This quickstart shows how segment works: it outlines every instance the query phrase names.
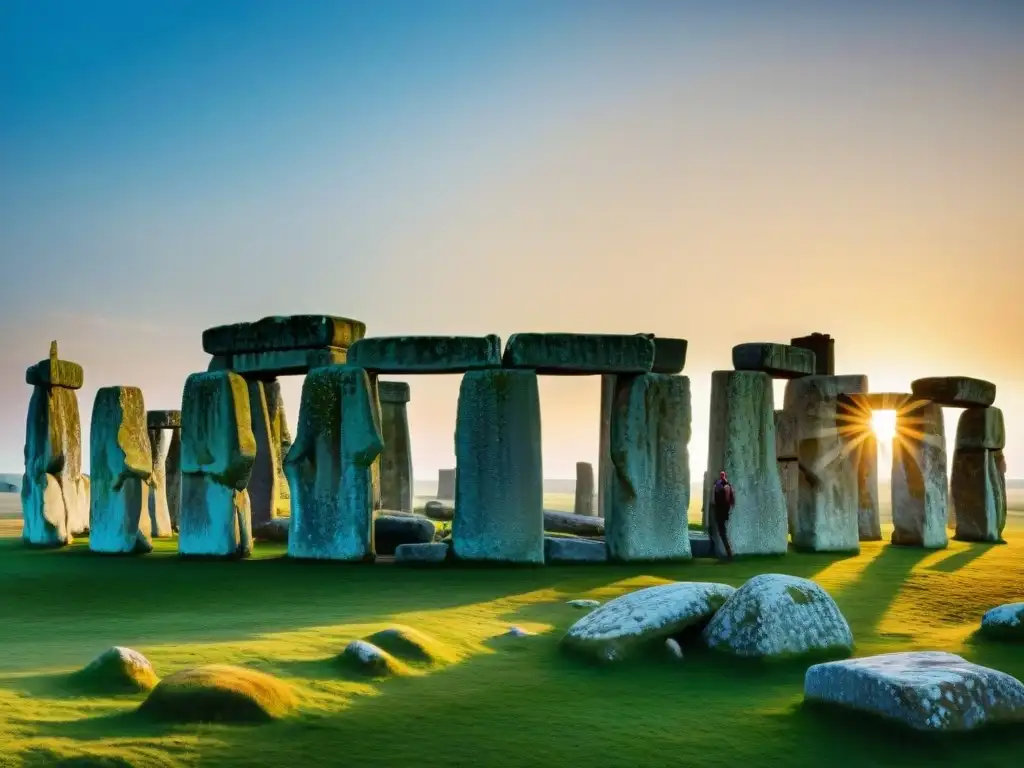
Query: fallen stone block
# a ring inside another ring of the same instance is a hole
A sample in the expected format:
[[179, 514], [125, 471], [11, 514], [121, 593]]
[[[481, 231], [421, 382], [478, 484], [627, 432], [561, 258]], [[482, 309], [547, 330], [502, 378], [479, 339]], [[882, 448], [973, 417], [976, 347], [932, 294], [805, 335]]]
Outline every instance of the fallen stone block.
[[918, 379], [912, 382], [911, 389], [914, 397], [932, 402], [943, 407], [967, 408], [974, 407], [987, 407], [993, 405], [996, 395], [996, 385], [990, 382], [969, 377], [956, 376], [952, 377], [934, 377]]
[[407, 516], [379, 515], [374, 522], [374, 547], [377, 555], [390, 555], [395, 553], [397, 547], [403, 544], [422, 544], [434, 542], [435, 527], [429, 519], [423, 517]]
[[601, 537], [605, 535], [606, 520], [592, 516], [585, 516], [552, 510], [543, 510], [544, 532], [568, 534], [584, 537]]
[[554, 333], [518, 333], [509, 337], [502, 358], [503, 368], [535, 370], [538, 374], [553, 375], [637, 374], [650, 372], [654, 363], [655, 344], [648, 336], [634, 334], [629, 335]]
[[397, 546], [394, 553], [395, 564], [423, 565], [439, 564], [446, 561], [449, 551], [449, 543], [438, 542], [440, 543], [408, 543]]
[[544, 539], [545, 564], [599, 563], [608, 561], [608, 553], [606, 543], [587, 539], [560, 537], [545, 537]]
[[454, 517], [454, 508], [437, 500], [431, 500], [426, 502], [424, 510], [424, 514], [430, 519], [440, 521], [451, 521]]
[[957, 425], [955, 444], [957, 450], [981, 451], [988, 450], [1001, 451], [1005, 446], [1006, 435], [1003, 414], [1001, 409], [993, 407], [972, 407], [966, 409], [961, 413]]
[[815, 374], [816, 368], [814, 353], [808, 349], [776, 343], [744, 343], [733, 347], [732, 354], [733, 365], [736, 370], [758, 371], [766, 373], [775, 378], [791, 379]]
[[202, 336], [203, 350], [212, 355], [235, 355], [240, 353], [304, 349], [316, 349], [330, 347], [346, 349], [365, 336], [366, 325], [358, 320], [324, 315], [269, 316], [255, 322], [248, 322], [219, 326], [205, 330]]
[[452, 374], [501, 367], [501, 341], [497, 335], [481, 336], [423, 336], [371, 337], [360, 340], [348, 350], [348, 364], [359, 366], [372, 373], [391, 374]]

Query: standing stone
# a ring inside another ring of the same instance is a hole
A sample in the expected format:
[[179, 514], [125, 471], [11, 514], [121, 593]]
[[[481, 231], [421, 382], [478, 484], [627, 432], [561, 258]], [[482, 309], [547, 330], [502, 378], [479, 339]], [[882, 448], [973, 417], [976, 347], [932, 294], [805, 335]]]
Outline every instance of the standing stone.
[[497, 370], [470, 371], [463, 376], [458, 401], [455, 443], [457, 465], [455, 499], [456, 512], [452, 534], [454, 556], [460, 559], [525, 564], [544, 564], [543, 490], [540, 406], [537, 374], [531, 370]]
[[[712, 374], [712, 383], [707, 480], [710, 488], [722, 469], [727, 472], [735, 493], [735, 504], [727, 524], [727, 532], [733, 552], [737, 554], [784, 554], [787, 550], [787, 513], [777, 466], [772, 381], [766, 373], [742, 371], [717, 371]], [[706, 500], [709, 510], [709, 532], [718, 552], [725, 553], [715, 530], [712, 507]]]
[[943, 413], [940, 405], [930, 402], [919, 401], [909, 405], [897, 414], [897, 434], [893, 441], [892, 490], [893, 544], [938, 549], [947, 547], [947, 462]]
[[982, 542], [1001, 542], [1006, 520], [1007, 500], [1005, 485], [1005, 466], [1002, 460], [1002, 450], [1005, 445], [1005, 428], [1002, 410], [992, 407], [972, 407], [963, 411], [958, 422], [950, 482], [951, 516], [955, 524], [955, 537], [960, 540]]
[[689, 482], [690, 478], [688, 446], [691, 435], [691, 403], [688, 377], [668, 374], [643, 374], [617, 377], [611, 421], [610, 452], [613, 471], [606, 515], [606, 539], [610, 559], [624, 562], [689, 559], [691, 555], [688, 531]]
[[81, 366], [58, 358], [57, 341], [51, 344], [49, 358], [28, 368], [26, 372], [26, 382], [34, 387], [27, 415], [25, 449], [25, 469], [21, 492], [23, 516], [23, 540], [30, 545], [50, 547], [67, 545], [75, 535], [89, 532], [89, 485], [81, 470], [81, 427], [76, 391], [84, 383], [84, 373]]
[[800, 347], [774, 343], [756, 342], [742, 344], [734, 346], [732, 352], [733, 365], [736, 370], [759, 371], [767, 373], [774, 378], [791, 379], [814, 374], [816, 370], [815, 356], [813, 351]]
[[384, 446], [380, 459], [381, 506], [385, 509], [413, 512], [413, 483], [411, 442], [407, 411], [407, 404], [410, 400], [410, 386], [405, 382], [378, 382], [378, 388], [381, 411], [381, 428]]
[[[799, 493], [799, 478], [797, 424], [795, 414], [782, 410], [774, 410], [776, 442], [776, 459], [787, 510], [787, 523], [790, 536], [794, 535], [797, 520]], [[708, 497], [707, 476], [705, 472], [705, 507]]]
[[148, 434], [151, 448], [152, 466], [152, 471], [149, 483], [149, 490], [147, 510], [152, 538], [167, 538], [173, 535], [172, 526], [167, 497], [166, 478], [166, 464], [170, 438], [167, 430], [159, 429], [149, 429]]
[[279, 491], [279, 478], [281, 462], [280, 445], [272, 427], [269, 409], [263, 382], [258, 380], [247, 380], [252, 432], [256, 443], [256, 455], [247, 487], [250, 503], [252, 526], [255, 531], [269, 523], [277, 514]]
[[799, 521], [799, 503], [800, 477], [799, 460], [781, 460], [777, 463], [787, 514], [787, 528], [795, 544]]
[[95, 397], [90, 430], [91, 501], [90, 508], [90, 550], [102, 553], [144, 553], [152, 550], [150, 519], [148, 513], [148, 482], [152, 474], [153, 466], [143, 395], [138, 387], [102, 387]]
[[286, 417], [285, 408], [280, 382], [275, 378], [263, 383], [272, 438], [272, 442], [278, 447], [278, 454], [279, 460], [277, 466], [278, 478], [277, 483], [278, 489], [275, 516], [284, 516], [289, 514], [290, 507], [289, 503], [290, 495], [289, 486], [284, 471], [284, 461], [287, 456], [291, 446], [292, 440]]
[[863, 444], [871, 437], [870, 412], [852, 408], [851, 398], [868, 390], [867, 377], [858, 375], [828, 376], [817, 375], [787, 383], [784, 408], [795, 416], [800, 471], [798, 509], [793, 540], [795, 546], [812, 551], [827, 552], [859, 551], [860, 531], [860, 489], [859, 474], [862, 460], [868, 476], [872, 473], [871, 460], [875, 457], [862, 451]]
[[436, 498], [440, 500], [454, 500], [455, 496], [456, 474], [456, 469], [440, 469], [438, 472], [438, 486]]
[[585, 462], [576, 462], [576, 478], [574, 508], [574, 513], [578, 515], [593, 516], [595, 512], [594, 507], [594, 472], [592, 464]]
[[857, 457], [856, 461], [858, 489], [857, 493], [858, 505], [858, 535], [860, 541], [882, 541], [878, 489], [878, 443], [874, 430], [870, 427], [856, 447]]
[[182, 480], [181, 469], [181, 438], [179, 429], [172, 430], [166, 459], [165, 470], [167, 503], [172, 529], [177, 533], [180, 529], [181, 493]]
[[347, 365], [320, 368], [310, 372], [303, 385], [296, 439], [284, 464], [291, 491], [291, 516], [288, 540], [288, 555], [293, 558], [356, 561], [374, 560], [372, 467], [384, 447], [378, 409], [375, 404], [371, 380], [364, 369]]
[[598, 516], [604, 518], [611, 488], [612, 470], [610, 451], [610, 431], [611, 417], [616, 381], [616, 375], [601, 375], [601, 398], [599, 422], [598, 496]]
[[834, 351], [834, 340], [827, 334], [813, 333], [809, 335], [791, 339], [791, 345], [813, 351], [815, 358], [815, 375], [835, 376]]
[[246, 489], [256, 457], [256, 443], [251, 423], [248, 387], [243, 377], [228, 371], [191, 374], [186, 381], [183, 396], [181, 438], [181, 503], [179, 553], [189, 556], [246, 557], [252, 552], [252, 524], [249, 497]]

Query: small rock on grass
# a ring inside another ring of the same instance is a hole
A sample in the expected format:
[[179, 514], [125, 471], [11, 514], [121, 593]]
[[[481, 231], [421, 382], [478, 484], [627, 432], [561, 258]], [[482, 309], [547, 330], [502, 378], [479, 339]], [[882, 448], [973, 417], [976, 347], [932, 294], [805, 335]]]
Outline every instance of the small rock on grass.
[[574, 599], [567, 601], [567, 605], [572, 607], [582, 609], [590, 609], [599, 607], [601, 605], [600, 601], [589, 599]]
[[981, 620], [981, 635], [995, 639], [1024, 641], [1024, 602], [1018, 602], [1001, 605], [986, 612]]
[[91, 689], [98, 693], [139, 692], [152, 690], [158, 683], [159, 679], [148, 659], [140, 653], [130, 648], [114, 646], [101, 654], [88, 665], [71, 677], [75, 684]]
[[679, 642], [673, 638], [667, 638], [665, 642], [666, 648], [670, 655], [678, 660], [682, 660], [684, 656], [682, 648]]
[[390, 653], [365, 640], [356, 640], [349, 643], [337, 659], [347, 668], [354, 672], [371, 677], [388, 677], [402, 674], [405, 670], [404, 665]]
[[511, 626], [505, 634], [505, 636], [512, 637], [522, 637], [533, 636], [535, 633], [529, 631], [518, 626]]

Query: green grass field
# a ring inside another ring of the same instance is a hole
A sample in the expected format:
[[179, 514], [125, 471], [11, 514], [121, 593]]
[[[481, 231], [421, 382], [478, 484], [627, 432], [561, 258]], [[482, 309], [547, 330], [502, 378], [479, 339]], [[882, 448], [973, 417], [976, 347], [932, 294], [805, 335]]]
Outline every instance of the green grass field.
[[[1024, 598], [1024, 517], [1014, 514], [1008, 527], [1009, 546], [952, 544], [946, 551], [932, 552], [868, 544], [856, 558], [792, 554], [779, 558], [660, 566], [407, 570], [390, 565], [309, 564], [282, 560], [283, 546], [259, 546], [255, 558], [242, 562], [179, 561], [172, 542], [159, 542], [155, 554], [141, 558], [92, 557], [83, 541], [62, 552], [23, 549], [10, 520], [0, 551], [0, 765], [113, 765], [594, 766], [716, 766], [929, 765], [1012, 766], [1024, 755], [1024, 729], [983, 732], [966, 737], [926, 738], [869, 718], [802, 708], [803, 665], [740, 664], [693, 649], [683, 662], [655, 659], [600, 669], [561, 655], [557, 639], [582, 613], [564, 604], [573, 597], [605, 599], [666, 580], [716, 580], [738, 585], [759, 572], [784, 572], [815, 579], [833, 594], [854, 630], [858, 655], [910, 649], [944, 649], [1024, 678], [1024, 647], [982, 643], [971, 639], [983, 611], [996, 604]], [[262, 726], [175, 726], [151, 722], [134, 712], [144, 696], [86, 697], [67, 688], [65, 676], [116, 643], [148, 655], [161, 677], [202, 662], [247, 665], [293, 684], [302, 703], [297, 715]], [[447, 645], [450, 663], [379, 683], [352, 678], [329, 661], [349, 642], [395, 623], [422, 629]], [[533, 638], [499, 638], [513, 623], [537, 632]]]

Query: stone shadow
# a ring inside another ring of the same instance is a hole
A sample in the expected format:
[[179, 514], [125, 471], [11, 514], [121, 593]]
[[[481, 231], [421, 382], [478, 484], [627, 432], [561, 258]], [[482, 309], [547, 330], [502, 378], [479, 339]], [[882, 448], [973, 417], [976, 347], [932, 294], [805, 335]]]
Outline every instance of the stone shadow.
[[989, 552], [994, 547], [1001, 546], [997, 544], [989, 544], [977, 543], [964, 550], [953, 554], [928, 567], [928, 570], [950, 573], [958, 571]]
[[850, 624], [866, 626], [876, 630], [889, 609], [898, 597], [907, 579], [917, 564], [935, 552], [930, 549], [895, 546], [887, 543], [851, 583], [831, 591], [832, 595]]

